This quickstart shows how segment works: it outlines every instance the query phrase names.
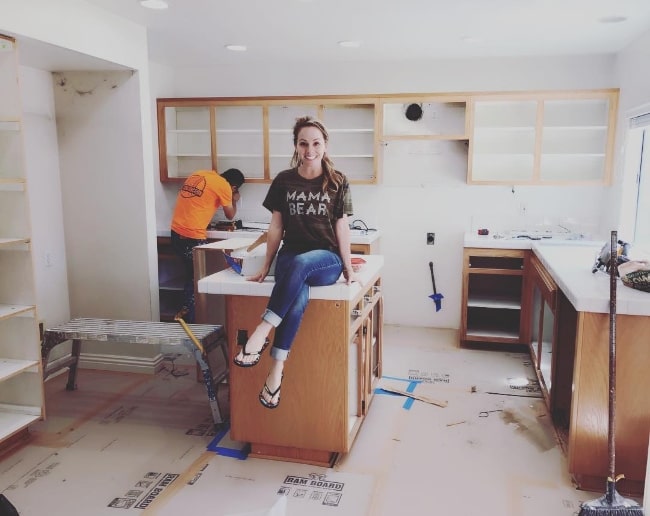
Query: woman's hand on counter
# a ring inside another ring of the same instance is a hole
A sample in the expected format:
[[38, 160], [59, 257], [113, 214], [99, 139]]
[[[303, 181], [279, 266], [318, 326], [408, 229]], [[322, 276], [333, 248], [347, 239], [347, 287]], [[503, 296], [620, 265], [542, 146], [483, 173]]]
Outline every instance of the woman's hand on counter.
[[262, 283], [268, 274], [270, 267], [264, 266], [258, 273], [252, 276], [249, 276], [245, 278], [247, 281], [251, 281], [255, 282]]
[[354, 266], [352, 266], [351, 269], [344, 268], [343, 271], [343, 275], [346, 281], [346, 284], [349, 285], [353, 282], [357, 282], [361, 284], [361, 282], [355, 272]]

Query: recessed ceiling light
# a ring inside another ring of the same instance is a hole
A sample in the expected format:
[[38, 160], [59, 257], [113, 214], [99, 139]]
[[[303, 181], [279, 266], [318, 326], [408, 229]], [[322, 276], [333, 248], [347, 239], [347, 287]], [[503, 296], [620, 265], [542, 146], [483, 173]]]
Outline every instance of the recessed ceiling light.
[[242, 52], [247, 50], [247, 46], [243, 45], [235, 44], [229, 44], [224, 47], [227, 49], [233, 51], [237, 51]]
[[160, 10], [169, 8], [168, 7], [168, 3], [164, 0], [140, 0], [140, 5], [146, 8]]
[[339, 46], [347, 48], [358, 48], [362, 45], [360, 41], [350, 40], [343, 40], [345, 41], [340, 41], [338, 42]]
[[476, 44], [480, 42], [481, 40], [478, 38], [470, 36], [462, 36], [460, 40], [467, 44]]
[[623, 22], [627, 20], [627, 17], [618, 15], [610, 15], [608, 16], [600, 17], [598, 21], [602, 23], [619, 23]]

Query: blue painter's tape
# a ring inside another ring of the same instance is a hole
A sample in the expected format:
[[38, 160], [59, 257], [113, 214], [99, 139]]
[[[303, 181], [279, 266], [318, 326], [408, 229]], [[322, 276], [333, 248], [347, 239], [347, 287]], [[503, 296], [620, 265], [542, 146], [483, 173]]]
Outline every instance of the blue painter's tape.
[[215, 436], [212, 441], [208, 445], [206, 449], [219, 455], [245, 460], [250, 452], [250, 446], [246, 445], [241, 449], [236, 449], [218, 446], [219, 442], [227, 435], [230, 429], [229, 425], [225, 425]]
[[[415, 389], [418, 384], [423, 382], [419, 381], [421, 380], [415, 381], [405, 378], [394, 377], [388, 376], [383, 376], [382, 378], [393, 380], [400, 381], [408, 383], [406, 390], [406, 392], [412, 393]], [[374, 392], [376, 394], [396, 396], [402, 396], [399, 394], [385, 391], [380, 388], [376, 388]], [[415, 400], [412, 398], [407, 398], [403, 405], [404, 410], [409, 410], [412, 406]]]
[[247, 444], [243, 449], [239, 450], [235, 449], [220, 447], [216, 447], [213, 451], [219, 455], [238, 459], [239, 460], [246, 460], [250, 452], [250, 448]]

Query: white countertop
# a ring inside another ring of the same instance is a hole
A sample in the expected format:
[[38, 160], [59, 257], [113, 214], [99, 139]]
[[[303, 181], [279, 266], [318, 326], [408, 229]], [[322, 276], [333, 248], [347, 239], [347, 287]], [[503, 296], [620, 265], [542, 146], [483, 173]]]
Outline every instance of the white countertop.
[[[267, 277], [262, 283], [249, 281], [229, 268], [205, 277], [198, 281], [198, 291], [202, 293], [228, 295], [236, 295], [269, 297], [274, 284], [274, 277]], [[339, 300], [353, 300], [361, 291], [362, 287], [368, 284], [382, 269], [385, 258], [381, 255], [362, 255], [366, 262], [356, 274], [360, 283], [355, 282], [347, 286], [342, 275], [337, 282], [331, 286], [315, 287], [310, 288], [310, 299]]]
[[[534, 243], [532, 249], [549, 272], [559, 287], [577, 310], [587, 312], [609, 313], [609, 274], [599, 271], [595, 273], [591, 272], [595, 259], [604, 243], [593, 246], [585, 245], [578, 245], [566, 241], [564, 245], [551, 245]], [[625, 286], [619, 279], [617, 283], [616, 308], [617, 314], [650, 316], [650, 294]]]
[[[207, 238], [212, 239], [249, 238], [255, 239], [263, 233], [263, 231], [249, 230], [219, 231], [213, 230], [207, 230]], [[381, 231], [351, 230], [351, 244], [371, 244], [381, 236]], [[171, 231], [169, 230], [157, 230], [157, 236], [164, 237], [170, 237]]]
[[508, 249], [532, 249], [534, 243], [555, 245], [568, 243], [578, 245], [598, 245], [599, 242], [588, 240], [563, 238], [562, 235], [555, 235], [551, 238], [542, 238], [539, 240], [535, 240], [527, 238], [496, 237], [492, 234], [486, 235], [479, 235], [475, 233], [465, 233], [464, 238], [464, 247], [481, 248]]
[[[531, 249], [540, 260], [556, 283], [576, 310], [586, 312], [609, 313], [609, 274], [600, 271], [592, 273], [592, 267], [605, 241], [546, 239], [540, 240], [518, 239], [495, 239], [490, 235], [484, 236], [465, 234], [465, 247], [505, 249]], [[619, 280], [617, 284], [617, 314], [641, 315], [650, 316], [650, 294], [627, 287]]]

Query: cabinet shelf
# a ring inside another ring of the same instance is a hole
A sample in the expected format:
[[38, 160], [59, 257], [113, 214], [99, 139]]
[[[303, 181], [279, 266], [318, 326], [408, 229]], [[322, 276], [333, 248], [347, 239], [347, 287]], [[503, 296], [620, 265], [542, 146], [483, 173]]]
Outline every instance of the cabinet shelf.
[[219, 158], [256, 158], [258, 159], [263, 158], [263, 154], [250, 154], [248, 153], [236, 154], [218, 153], [217, 156]]
[[477, 131], [483, 131], [487, 132], [496, 131], [515, 131], [519, 132], [522, 131], [535, 132], [535, 126], [525, 125], [489, 125], [491, 126], [483, 125], [476, 125], [474, 129]]
[[9, 318], [11, 317], [28, 315], [33, 317], [35, 312], [35, 306], [31, 305], [12, 305], [0, 304], [0, 320]]
[[605, 125], [559, 125], [555, 126], [551, 125], [545, 125], [544, 128], [545, 131], [550, 130], [548, 131], [579, 130], [581, 131], [586, 130], [590, 130], [605, 131], [609, 128]]
[[209, 129], [168, 129], [167, 132], [169, 134], [208, 134], [210, 133]]
[[210, 154], [200, 153], [189, 153], [185, 154], [167, 154], [168, 158], [186, 158], [184, 157], [191, 158], [199, 157], [204, 158], [210, 158], [211, 156]]
[[461, 134], [417, 134], [413, 135], [384, 135], [382, 138], [383, 141], [398, 141], [407, 140], [405, 141], [417, 140], [460, 141], [469, 140], [468, 136]]
[[170, 278], [160, 282], [159, 285], [160, 290], [182, 291], [184, 287], [184, 282], [183, 278]]
[[21, 130], [21, 125], [19, 121], [0, 121], [0, 131], [6, 131], [17, 132]]
[[18, 360], [2, 358], [0, 360], [0, 382], [4, 381], [8, 379], [32, 368], [39, 365], [39, 361], [27, 360]]
[[497, 339], [508, 339], [519, 340], [519, 332], [516, 330], [502, 330], [502, 329], [471, 327], [473, 328], [467, 328], [467, 340], [473, 340], [470, 338]]
[[9, 248], [18, 244], [29, 244], [31, 238], [21, 237], [3, 237], [5, 238], [0, 237], [0, 249], [4, 247]]
[[470, 292], [468, 299], [468, 306], [472, 307], [505, 309], [514, 310], [521, 310], [521, 296], [512, 296], [495, 294], [491, 295], [485, 294], [471, 294]]
[[14, 177], [16, 178], [0, 178], [0, 191], [10, 191], [25, 192], [25, 178]]
[[10, 436], [34, 423], [40, 419], [40, 407], [18, 407], [15, 412], [11, 405], [0, 404], [0, 435], [5, 436]]

